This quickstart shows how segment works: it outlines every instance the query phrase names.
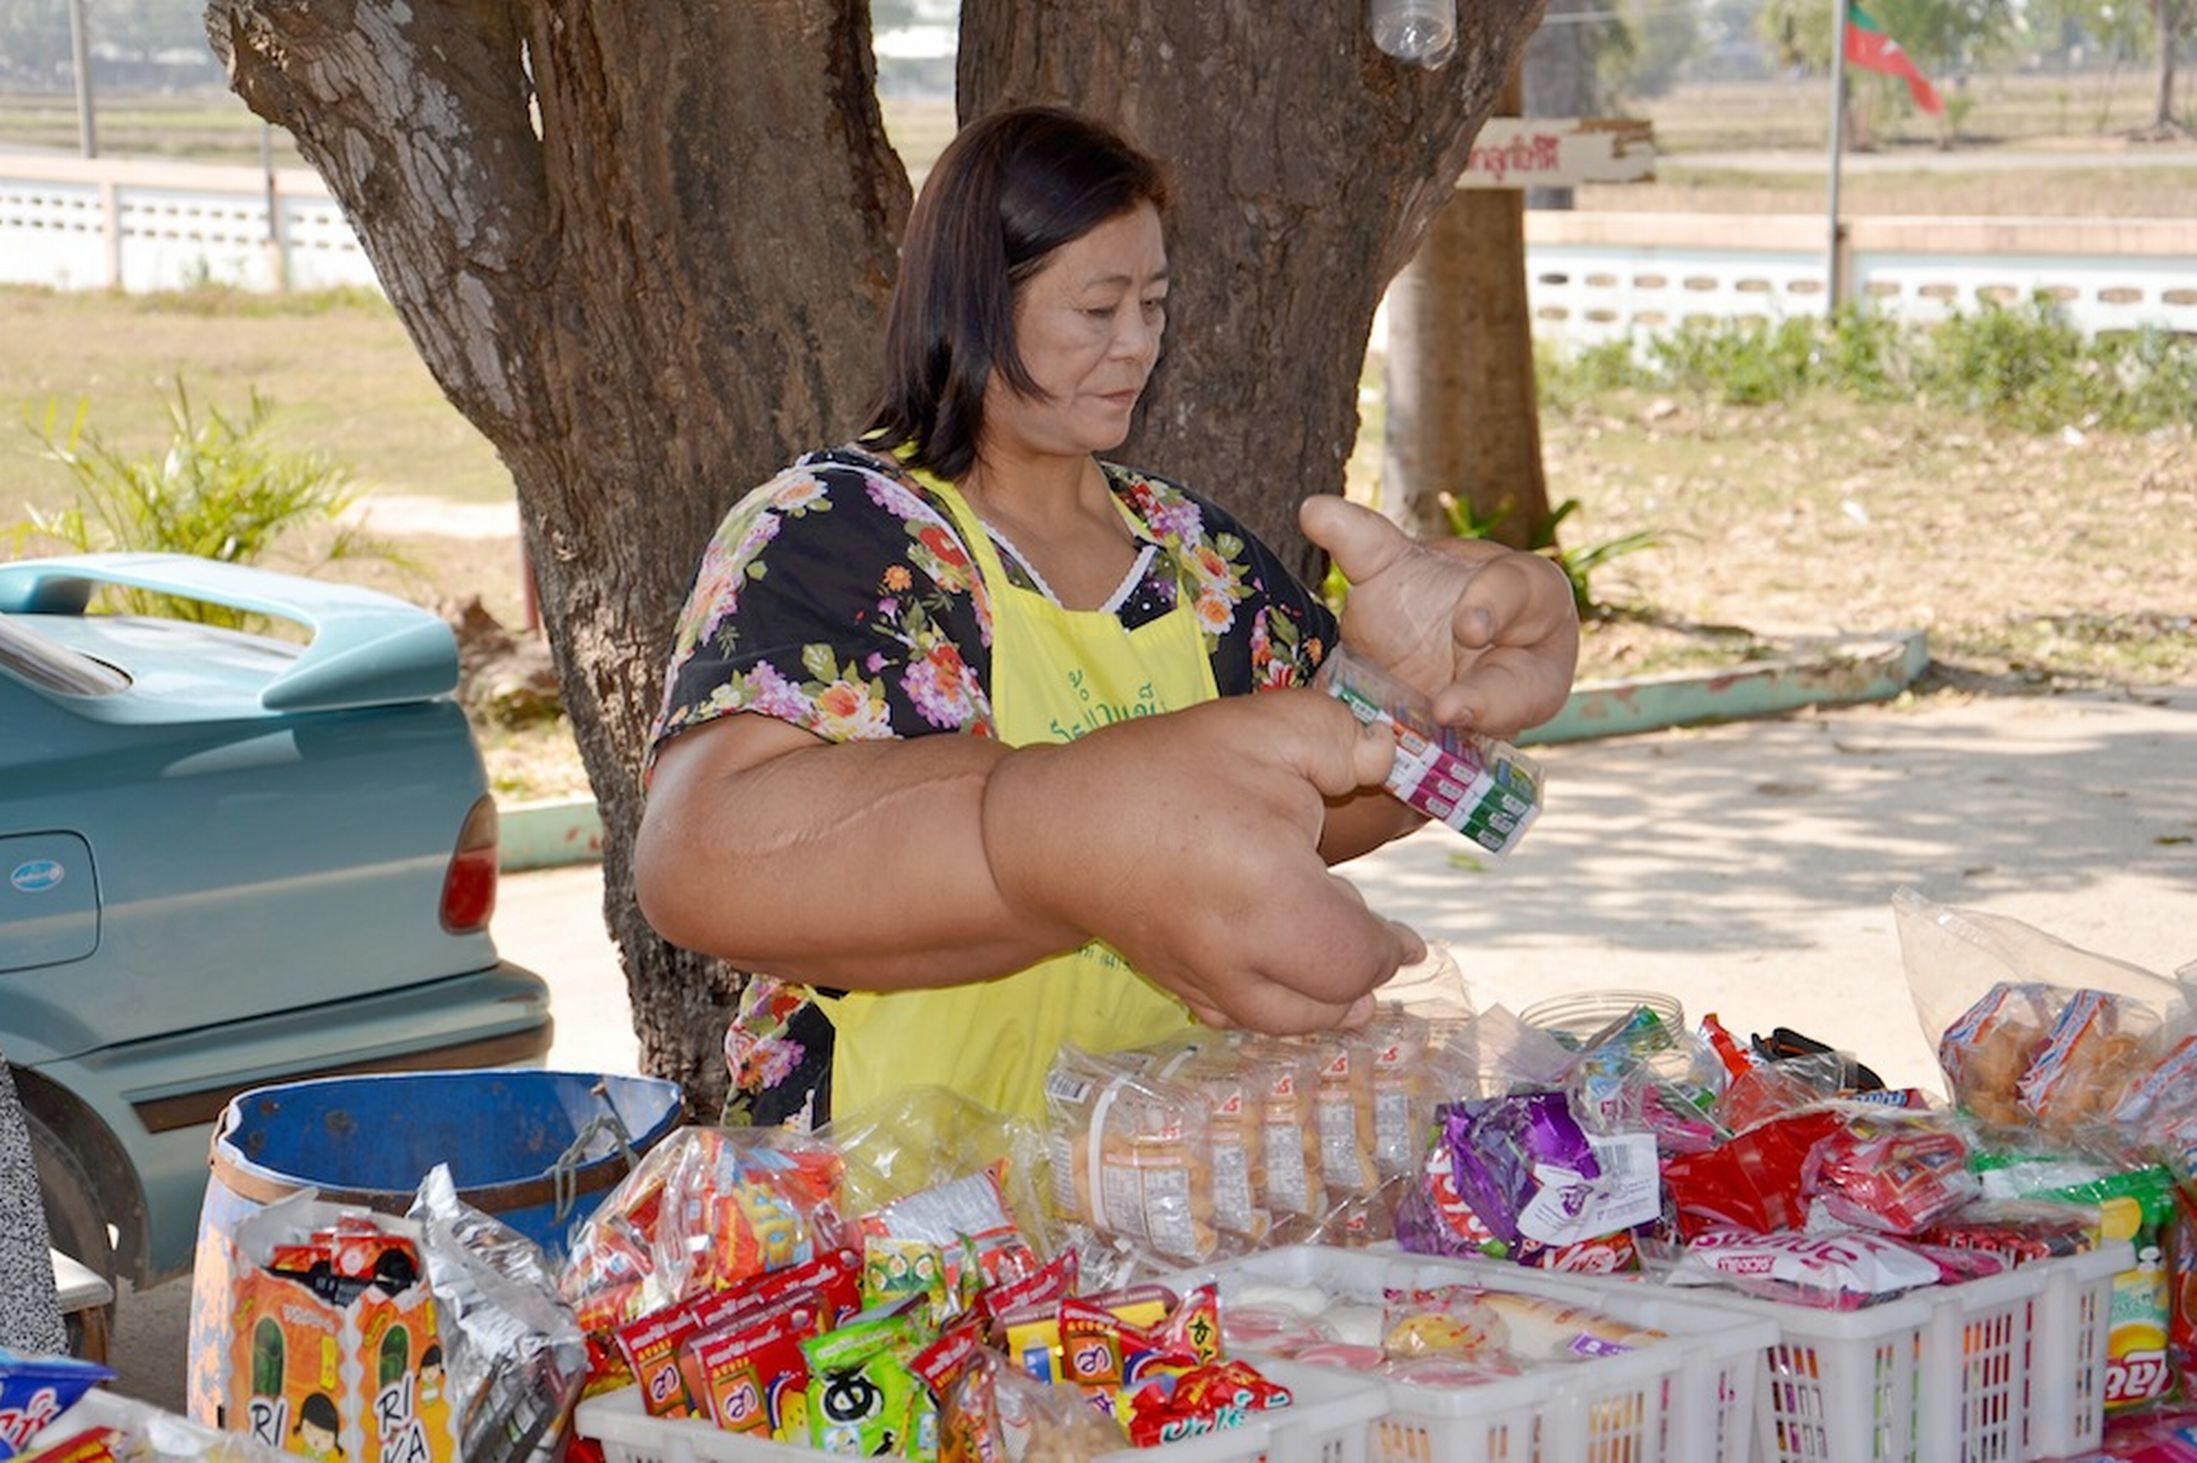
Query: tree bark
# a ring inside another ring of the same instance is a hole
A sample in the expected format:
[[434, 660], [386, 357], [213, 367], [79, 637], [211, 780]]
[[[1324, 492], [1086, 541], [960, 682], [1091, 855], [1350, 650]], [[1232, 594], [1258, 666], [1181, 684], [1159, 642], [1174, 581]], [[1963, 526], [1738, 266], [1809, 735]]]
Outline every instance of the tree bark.
[[641, 765], [674, 619], [709, 531], [740, 494], [802, 451], [853, 431], [873, 387], [873, 349], [909, 199], [905, 172], [885, 141], [871, 74], [867, 12], [860, 0], [641, 6], [573, 0], [408, 4], [401, 0], [212, 0], [208, 33], [237, 90], [259, 115], [288, 129], [345, 209], [399, 314], [448, 397], [496, 446], [512, 474], [568, 712], [604, 819], [605, 916], [622, 952], [645, 1068], [683, 1082], [698, 1112], [713, 1109], [725, 1085], [717, 1037], [739, 986], [731, 971], [658, 940], [632, 899], [631, 850], [642, 802]]
[[2151, 131], [2161, 137], [2173, 135], [2181, 129], [2173, 111], [2177, 52], [2186, 0], [2152, 0], [2152, 11], [2159, 55], [2159, 65], [2155, 98], [2155, 115]]
[[[1580, 118], [1597, 115], [1595, 60], [1589, 22], [1563, 18], [1602, 8], [1607, 0], [1549, 0], [1546, 18], [1526, 44], [1523, 54], [1523, 103], [1520, 114], [1527, 117]], [[1573, 187], [1534, 187], [1525, 191], [1525, 208], [1568, 210], [1574, 207]]]
[[1391, 276], [1411, 255], [1464, 169], [1470, 143], [1540, 12], [1540, 0], [1460, 5], [1458, 54], [1435, 73], [1396, 62], [1373, 47], [1359, 0], [1277, 5], [1246, 0], [1108, 0], [963, 0], [958, 89], [963, 120], [1003, 104], [1050, 99], [1114, 118], [1171, 165], [1177, 184], [1169, 234], [1171, 280], [1166, 351], [1122, 460], [1176, 478], [1222, 502], [1314, 584], [1325, 566], [1296, 529], [1295, 505], [1309, 493], [1340, 491], [1356, 431], [1359, 372], [1373, 317]]
[[[1549, 514], [1540, 441], [1525, 257], [1522, 189], [1464, 189], [1456, 192], [1390, 291], [1386, 377], [1387, 418], [1383, 481], [1389, 510], [1414, 533], [1440, 535], [1451, 531], [1438, 496], [1445, 491], [1469, 507], [1490, 538], [1522, 549]], [[1515, 81], [1505, 89], [1497, 114], [1514, 115], [1521, 87]]]
[[[695, 1111], [713, 1111], [725, 1087], [718, 1042], [739, 976], [657, 940], [632, 901], [631, 852], [642, 804], [641, 765], [675, 616], [708, 533], [737, 497], [803, 450], [847, 437], [867, 417], [880, 327], [909, 198], [905, 171], [883, 137], [864, 0], [688, 0], [676, 5], [550, 0], [210, 0], [206, 27], [236, 89], [257, 114], [288, 129], [346, 211], [405, 325], [448, 396], [494, 444], [511, 470], [567, 707], [604, 818], [605, 915], [622, 952], [646, 1069], [685, 1083]], [[959, 65], [963, 115], [1019, 99], [1065, 102], [1117, 120], [1173, 163], [1179, 182], [1170, 350], [1126, 459], [1182, 478], [1227, 502], [1309, 574], [1318, 567], [1293, 525], [1298, 496], [1339, 489], [1356, 426], [1356, 377], [1375, 304], [1462, 171], [1471, 136], [1538, 14], [1539, 0], [1462, 7], [1459, 58], [1439, 74], [1403, 68], [1370, 45], [1358, 0], [1274, 7], [1245, 0], [968, 0]]]

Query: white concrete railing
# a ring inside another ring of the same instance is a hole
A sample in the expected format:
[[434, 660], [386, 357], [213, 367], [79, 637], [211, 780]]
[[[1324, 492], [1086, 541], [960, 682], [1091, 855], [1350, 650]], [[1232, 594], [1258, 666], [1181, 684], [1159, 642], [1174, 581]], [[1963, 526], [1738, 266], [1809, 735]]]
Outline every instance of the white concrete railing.
[[[0, 158], [0, 283], [147, 291], [216, 283], [257, 290], [377, 286], [372, 268], [318, 176], [306, 170], [12, 156]], [[1847, 295], [1908, 321], [1929, 322], [1990, 300], [2013, 303], [2041, 290], [2061, 301], [2075, 325], [2089, 332], [2146, 326], [2197, 333], [2197, 220], [1953, 219], [1859, 217], [1848, 222]], [[1532, 212], [1527, 215], [1529, 290], [1538, 331], [1580, 345], [1670, 329], [1689, 319], [1778, 318], [1821, 313], [1826, 279], [1824, 220], [1812, 216]]]

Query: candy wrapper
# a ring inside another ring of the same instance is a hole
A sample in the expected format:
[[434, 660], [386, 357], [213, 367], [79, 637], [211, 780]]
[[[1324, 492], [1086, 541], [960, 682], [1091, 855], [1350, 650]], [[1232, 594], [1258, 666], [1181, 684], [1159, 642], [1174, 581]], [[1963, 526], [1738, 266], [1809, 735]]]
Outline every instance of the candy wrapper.
[[93, 1387], [115, 1375], [102, 1365], [67, 1357], [29, 1357], [0, 1349], [0, 1460], [18, 1456], [36, 1435], [56, 1421]]
[[1507, 743], [1437, 724], [1426, 699], [1339, 644], [1322, 663], [1313, 685], [1342, 701], [1362, 723], [1393, 725], [1396, 739], [1395, 760], [1384, 785], [1393, 796], [1458, 832], [1486, 852], [1500, 857], [1511, 851], [1540, 812], [1543, 777], [1539, 766]]
[[1825, 1309], [1850, 1310], [1881, 1302], [1914, 1289], [1939, 1283], [1945, 1274], [1935, 1260], [1890, 1237], [1860, 1230], [1817, 1234], [1761, 1234], [1722, 1228], [1709, 1230], [1690, 1241], [1681, 1260], [1667, 1278], [1672, 1285], [1724, 1285], [1761, 1298]]
[[1988, 1251], [2016, 1265], [2088, 1252], [2096, 1243], [2099, 1222], [2096, 1212], [2077, 1205], [2043, 1201], [1979, 1199], [1921, 1229], [1914, 1237], [1924, 1244], [1947, 1249]]
[[1706, 1153], [1676, 1157], [1663, 1165], [1662, 1177], [1681, 1238], [1689, 1241], [1717, 1228], [1733, 1228], [1762, 1233], [1801, 1228], [1808, 1212], [1802, 1183], [1807, 1159], [1816, 1144], [1843, 1129], [1846, 1119], [1835, 1110], [1815, 1109], [1770, 1120], [1744, 1132]]
[[657, 1278], [663, 1292], [674, 1297], [730, 1287], [761, 1273], [805, 1261], [838, 1244], [843, 1162], [839, 1151], [821, 1138], [800, 1136], [784, 1129], [692, 1128], [676, 1133], [663, 1145], [680, 1144], [664, 1181], [661, 1213], [653, 1241]]
[[500, 1221], [460, 1201], [448, 1165], [437, 1164], [422, 1183], [409, 1216], [419, 1227], [419, 1245], [442, 1346], [440, 1379], [423, 1373], [418, 1384], [420, 1406], [429, 1405], [428, 1390], [439, 1387], [456, 1427], [460, 1458], [495, 1457], [511, 1463], [558, 1458], [588, 1365], [585, 1339], [571, 1310], [558, 1296], [548, 1259], [536, 1244]]
[[1116, 1395], [1114, 1413], [1133, 1446], [1153, 1447], [1239, 1426], [1256, 1414], [1289, 1406], [1293, 1399], [1288, 1389], [1265, 1378], [1248, 1363], [1238, 1360], [1200, 1366], [1176, 1375], [1163, 1375]]
[[1579, 1232], [1602, 1177], [1600, 1164], [1564, 1093], [1541, 1092], [1445, 1105], [1441, 1110], [1441, 1140], [1450, 1147], [1457, 1190], [1502, 1244], [1511, 1245], [1526, 1240], [1550, 1246], [1588, 1237]]
[[1899, 1235], [1912, 1235], [1956, 1211], [1980, 1193], [1980, 1182], [1966, 1170], [1971, 1150], [1967, 1138], [1950, 1120], [1933, 1114], [1909, 1115], [1895, 1110], [1851, 1109], [1844, 1125], [1812, 1146], [1802, 1166], [1801, 1192], [1821, 1213], [1810, 1213], [1809, 1228], [1819, 1228], [1819, 1217], [1831, 1227], [1861, 1227]]

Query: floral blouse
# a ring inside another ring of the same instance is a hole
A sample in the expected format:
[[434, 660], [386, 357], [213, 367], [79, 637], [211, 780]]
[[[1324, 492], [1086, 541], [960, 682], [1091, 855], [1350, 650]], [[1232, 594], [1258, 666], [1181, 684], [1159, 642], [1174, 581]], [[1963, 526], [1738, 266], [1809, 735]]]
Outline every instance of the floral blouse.
[[[708, 544], [677, 627], [663, 705], [650, 737], [650, 762], [669, 737], [728, 714], [749, 710], [774, 716], [835, 742], [940, 734], [996, 735], [989, 693], [993, 609], [968, 550], [945, 506], [888, 459], [845, 446], [807, 456], [736, 504]], [[1335, 637], [1335, 619], [1316, 593], [1299, 583], [1272, 551], [1216, 506], [1164, 479], [1101, 463], [1108, 482], [1153, 549], [1110, 607], [1131, 630], [1188, 601], [1199, 622], [1219, 693], [1232, 695], [1307, 684]], [[828, 1090], [830, 1024], [799, 987], [759, 977], [750, 982], [725, 1044], [734, 1079], [728, 1122], [823, 1121]], [[1011, 582], [1044, 593], [1042, 582], [1003, 541], [999, 557]]]

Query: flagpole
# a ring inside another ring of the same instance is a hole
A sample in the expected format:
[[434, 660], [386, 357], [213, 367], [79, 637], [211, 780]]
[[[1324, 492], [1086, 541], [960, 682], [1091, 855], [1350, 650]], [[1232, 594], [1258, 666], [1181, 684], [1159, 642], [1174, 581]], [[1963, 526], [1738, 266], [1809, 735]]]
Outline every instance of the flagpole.
[[1848, 22], [1848, 0], [1834, 0], [1834, 21], [1832, 35], [1830, 140], [1828, 165], [1827, 318], [1835, 315], [1840, 304], [1841, 286], [1841, 259], [1840, 190], [1843, 139], [1845, 38]]

